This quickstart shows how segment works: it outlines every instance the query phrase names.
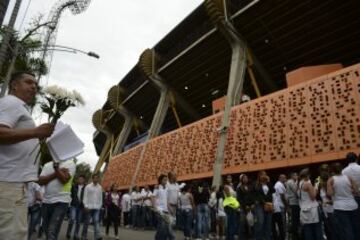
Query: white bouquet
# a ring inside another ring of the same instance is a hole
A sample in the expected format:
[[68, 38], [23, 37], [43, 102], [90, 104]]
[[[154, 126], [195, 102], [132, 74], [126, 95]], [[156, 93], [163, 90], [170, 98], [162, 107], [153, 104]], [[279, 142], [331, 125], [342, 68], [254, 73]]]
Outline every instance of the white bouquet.
[[[56, 124], [57, 122], [65, 112], [68, 108], [86, 104], [85, 103], [84, 100], [80, 94], [76, 90], [70, 91], [64, 88], [54, 85], [43, 88], [41, 92], [44, 100], [40, 104], [42, 111], [48, 115], [48, 122], [51, 123]], [[51, 160], [51, 156], [48, 149], [46, 145], [46, 139], [42, 139], [38, 145], [34, 149], [30, 154], [32, 154], [40, 145], [40, 149], [35, 159], [34, 165], [41, 153], [41, 165]]]

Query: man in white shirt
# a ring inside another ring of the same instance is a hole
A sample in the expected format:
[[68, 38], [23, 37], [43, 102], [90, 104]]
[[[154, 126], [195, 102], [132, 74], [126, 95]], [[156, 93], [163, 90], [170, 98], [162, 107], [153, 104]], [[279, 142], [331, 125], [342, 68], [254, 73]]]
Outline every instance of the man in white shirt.
[[134, 229], [139, 228], [141, 223], [141, 213], [140, 209], [141, 205], [141, 194], [139, 191], [139, 187], [135, 185], [134, 190], [131, 194], [132, 209], [131, 211], [132, 221], [132, 225]]
[[185, 184], [180, 185], [177, 183], [176, 174], [173, 172], [169, 172], [168, 175], [168, 182], [166, 188], [167, 186], [168, 196], [168, 200], [169, 212], [172, 216], [172, 217], [176, 218], [176, 212], [178, 204], [179, 194], [180, 196], [180, 191], [183, 187]]
[[[358, 163], [359, 159], [357, 155], [355, 153], [351, 152], [347, 154], [346, 159], [349, 163], [347, 167], [343, 169], [342, 174], [352, 178], [356, 184], [360, 191], [360, 166]], [[356, 201], [357, 199], [358, 204], [360, 204], [360, 196], [356, 196]]]
[[103, 203], [103, 191], [101, 185], [98, 183], [100, 182], [100, 178], [98, 174], [94, 174], [92, 177], [93, 182], [89, 184], [85, 187], [84, 194], [84, 199], [83, 199], [86, 217], [85, 218], [83, 230], [82, 239], [87, 239], [87, 230], [88, 226], [90, 223], [90, 219], [93, 219], [94, 229], [94, 239], [97, 240], [101, 240], [102, 238], [100, 234], [100, 211], [102, 207]]
[[174, 240], [175, 236], [172, 227], [174, 221], [168, 210], [168, 195], [167, 184], [168, 180], [166, 175], [165, 174], [161, 174], [158, 179], [159, 187], [159, 188], [156, 192], [156, 194], [154, 191], [153, 205], [156, 209], [157, 227], [156, 235], [155, 236], [155, 240]]
[[[286, 191], [285, 185], [286, 181], [286, 176], [282, 174], [279, 177], [277, 182], [274, 187], [275, 191], [273, 195], [274, 212], [273, 217], [273, 233], [277, 236], [274, 236], [275, 239], [284, 240], [285, 240], [285, 225], [286, 221], [285, 220], [287, 206], [286, 195], [285, 197]], [[278, 231], [276, 231], [276, 224], [277, 226]]]
[[69, 205], [71, 201], [71, 189], [73, 177], [75, 174], [76, 166], [74, 160], [66, 160], [68, 161], [56, 162], [50, 162], [45, 164], [40, 175], [39, 180], [39, 184], [45, 186], [44, 194], [43, 199], [42, 215], [43, 219], [43, 228], [46, 235], [46, 240], [57, 240], [60, 229], [64, 218], [67, 212]]
[[125, 228], [129, 228], [129, 220], [131, 208], [131, 198], [128, 192], [125, 192], [122, 196], [121, 202], [121, 206], [123, 214], [124, 222], [124, 226]]
[[152, 196], [153, 196], [151, 191], [150, 190], [149, 186], [144, 186], [146, 187], [142, 190], [141, 195], [143, 203], [142, 208], [142, 226], [145, 228], [150, 228], [151, 226], [152, 221], [151, 210], [152, 203], [151, 200]]
[[29, 226], [28, 239], [31, 239], [32, 234], [36, 231], [36, 226], [40, 224], [41, 214], [42, 193], [40, 185], [35, 182], [29, 182], [27, 187], [28, 191], [28, 204]]
[[29, 111], [28, 105], [32, 103], [38, 90], [37, 82], [33, 74], [24, 72], [13, 74], [10, 80], [9, 95], [0, 99], [0, 239], [17, 240], [26, 240], [28, 236], [27, 215], [27, 208], [25, 192], [26, 188], [25, 183], [38, 180], [38, 162], [34, 162], [37, 152], [30, 154], [33, 149], [37, 146], [39, 140], [50, 136], [53, 132], [54, 128], [53, 124], [44, 124], [36, 127]]
[[298, 182], [298, 173], [294, 172], [290, 174], [290, 178], [286, 183], [286, 197], [290, 208], [291, 222], [291, 228], [290, 232], [291, 232], [292, 239], [296, 240], [299, 239], [300, 219], [300, 212], [299, 201], [297, 191], [298, 193], [298, 186], [297, 188]]

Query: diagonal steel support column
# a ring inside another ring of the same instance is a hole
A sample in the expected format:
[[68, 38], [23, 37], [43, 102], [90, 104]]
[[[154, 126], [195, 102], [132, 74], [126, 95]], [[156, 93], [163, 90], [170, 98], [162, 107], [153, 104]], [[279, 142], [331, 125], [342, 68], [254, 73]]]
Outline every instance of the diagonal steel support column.
[[228, 20], [226, 14], [226, 1], [222, 0], [205, 0], [205, 6], [209, 16], [221, 34], [224, 36], [231, 46], [232, 50], [231, 65], [224, 113], [223, 114], [222, 122], [216, 155], [214, 166], [214, 174], [212, 184], [219, 187], [221, 183], [221, 177], [225, 152], [225, 147], [229, 128], [231, 111], [231, 107], [235, 105], [236, 97], [242, 92], [246, 67], [247, 63], [246, 58], [246, 52], [247, 50], [246, 43], [242, 41], [233, 25]]
[[123, 125], [122, 129], [120, 133], [117, 141], [113, 150], [113, 155], [116, 155], [121, 153], [131, 132], [133, 124], [134, 118], [134, 117], [129, 114], [125, 109], [119, 108], [119, 110], [118, 110], [123, 117], [124, 117], [125, 121]]

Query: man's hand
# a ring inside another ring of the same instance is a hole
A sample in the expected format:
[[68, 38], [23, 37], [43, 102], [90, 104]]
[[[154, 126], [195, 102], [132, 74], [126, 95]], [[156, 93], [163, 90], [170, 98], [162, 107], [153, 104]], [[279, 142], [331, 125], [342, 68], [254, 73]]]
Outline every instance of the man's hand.
[[35, 128], [35, 136], [40, 139], [43, 139], [51, 136], [54, 131], [55, 126], [54, 125], [54, 124], [49, 123], [45, 123]]

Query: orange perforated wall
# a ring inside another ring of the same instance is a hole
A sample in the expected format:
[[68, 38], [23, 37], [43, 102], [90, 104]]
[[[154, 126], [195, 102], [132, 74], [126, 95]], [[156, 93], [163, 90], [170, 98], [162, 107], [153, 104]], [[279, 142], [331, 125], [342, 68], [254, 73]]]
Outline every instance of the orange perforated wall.
[[[360, 153], [360, 64], [320, 77], [234, 107], [231, 113], [231, 122], [226, 146], [223, 173], [235, 173], [299, 165], [341, 159], [350, 150]], [[177, 130], [153, 139], [147, 143], [143, 161], [137, 179], [137, 185], [154, 184], [159, 174], [172, 170], [177, 172], [179, 180], [185, 180], [212, 176], [212, 172], [219, 135], [217, 130], [221, 124], [222, 112]], [[117, 183], [120, 188], [128, 187], [135, 169], [136, 162], [139, 158], [141, 145], [114, 158], [111, 162], [105, 176], [104, 183]]]

